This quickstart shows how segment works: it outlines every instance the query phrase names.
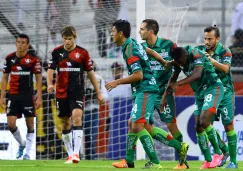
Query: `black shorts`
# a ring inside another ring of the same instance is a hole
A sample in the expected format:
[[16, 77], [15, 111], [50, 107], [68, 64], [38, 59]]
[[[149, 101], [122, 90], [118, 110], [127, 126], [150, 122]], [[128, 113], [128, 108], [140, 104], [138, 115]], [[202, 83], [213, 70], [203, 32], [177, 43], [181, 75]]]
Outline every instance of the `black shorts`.
[[56, 98], [56, 104], [58, 112], [58, 117], [71, 117], [72, 113], [73, 110], [75, 109], [79, 109], [83, 110], [84, 102], [83, 104], [84, 98], [82, 95], [80, 98]]
[[7, 116], [17, 116], [19, 118], [23, 117], [22, 116], [23, 113], [25, 117], [33, 117], [37, 116], [35, 114], [34, 100], [34, 96], [30, 94], [31, 95], [9, 95], [9, 97], [7, 101], [7, 112], [6, 110]]

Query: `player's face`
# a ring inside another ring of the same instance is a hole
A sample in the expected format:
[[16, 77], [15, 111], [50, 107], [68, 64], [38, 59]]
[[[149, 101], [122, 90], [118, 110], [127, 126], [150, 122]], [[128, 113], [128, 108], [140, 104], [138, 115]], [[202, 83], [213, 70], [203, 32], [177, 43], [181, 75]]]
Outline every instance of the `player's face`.
[[147, 28], [146, 29], [147, 23], [145, 23], [143, 22], [140, 27], [139, 33], [141, 37], [142, 40], [147, 40], [150, 34]]
[[62, 37], [64, 44], [65, 48], [68, 50], [73, 48], [75, 44], [75, 38], [72, 36], [64, 36]]
[[112, 28], [111, 36], [113, 37], [113, 41], [114, 43], [118, 43], [119, 42], [121, 37], [121, 32], [120, 35], [115, 26], [112, 27]]
[[174, 61], [180, 66], [183, 67], [186, 65], [188, 57], [187, 55], [183, 55], [185, 56], [182, 56], [177, 60]]
[[204, 35], [204, 43], [207, 49], [207, 50], [211, 50], [215, 48], [219, 40], [219, 37], [216, 37], [215, 32], [214, 30], [213, 30], [209, 32], [205, 32]]
[[27, 44], [27, 39], [25, 38], [17, 38], [16, 41], [16, 48], [18, 52], [24, 52], [28, 50], [29, 46], [28, 42]]
[[112, 69], [112, 74], [115, 80], [122, 78], [123, 74], [123, 70], [121, 69]]

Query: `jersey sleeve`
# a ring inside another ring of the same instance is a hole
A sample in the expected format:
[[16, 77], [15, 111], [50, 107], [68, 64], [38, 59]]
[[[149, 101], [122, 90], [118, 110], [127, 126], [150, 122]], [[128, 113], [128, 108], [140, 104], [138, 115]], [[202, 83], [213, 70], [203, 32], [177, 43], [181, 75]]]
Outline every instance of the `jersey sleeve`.
[[48, 63], [48, 69], [51, 69], [56, 70], [58, 63], [58, 62], [57, 58], [58, 60], [57, 56], [57, 52], [54, 50], [51, 55], [52, 55], [52, 57], [50, 61]]
[[10, 73], [11, 71], [11, 67], [8, 59], [6, 58], [3, 64], [3, 70], [2, 68], [3, 73]]
[[227, 64], [231, 65], [232, 57], [232, 53], [231, 52], [227, 47], [226, 50], [224, 54], [223, 55], [222, 62], [223, 64]]
[[84, 53], [84, 67], [85, 71], [89, 71], [93, 70], [92, 61], [88, 52], [88, 51], [85, 50]]
[[205, 57], [206, 57], [204, 53], [198, 49], [194, 48], [192, 51], [193, 56], [193, 60], [194, 66], [203, 66], [204, 61]]
[[33, 73], [36, 74], [41, 74], [42, 70], [41, 63], [40, 65], [40, 60], [37, 58], [35, 61], [33, 68]]
[[138, 71], [141, 71], [142, 70], [140, 58], [141, 58], [143, 54], [140, 52], [144, 52], [147, 57], [146, 51], [145, 53], [144, 47], [140, 44], [137, 45], [139, 46], [137, 46], [132, 43], [131, 42], [128, 46], [127, 44], [126, 51], [126, 56], [128, 57], [127, 62], [128, 66], [130, 66], [132, 71], [132, 73], [134, 73]]

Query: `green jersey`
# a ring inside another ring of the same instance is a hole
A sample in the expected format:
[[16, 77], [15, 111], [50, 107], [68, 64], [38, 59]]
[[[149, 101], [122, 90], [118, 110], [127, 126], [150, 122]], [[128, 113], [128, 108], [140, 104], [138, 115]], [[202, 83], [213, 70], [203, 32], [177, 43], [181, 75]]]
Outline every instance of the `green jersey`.
[[132, 94], [135, 98], [137, 94], [141, 92], [153, 92], [157, 93], [159, 90], [158, 91], [158, 86], [156, 85], [156, 81], [153, 75], [153, 73], [151, 69], [148, 57], [145, 50], [143, 46], [133, 39], [129, 37], [122, 46], [122, 49], [123, 57], [127, 65], [128, 73], [130, 75], [138, 71], [142, 71], [143, 73], [143, 80], [136, 82], [131, 84], [132, 88]]
[[[232, 55], [229, 49], [220, 43], [218, 43], [213, 55], [212, 54], [212, 58], [219, 62], [223, 64], [227, 64], [231, 66]], [[232, 81], [231, 73], [230, 71], [227, 73], [226, 74], [216, 69], [216, 72], [218, 76], [223, 84], [225, 89], [224, 91], [228, 93], [234, 93], [234, 89]], [[200, 46], [195, 47], [203, 51], [207, 51], [206, 46], [204, 45], [200, 45]]]
[[[163, 94], [167, 86], [167, 84], [170, 78], [172, 73], [172, 69], [168, 71], [156, 60], [150, 56], [148, 55], [150, 62], [151, 68], [154, 73], [155, 78], [158, 86], [159, 86], [161, 96]], [[172, 60], [172, 50], [177, 47], [175, 43], [170, 40], [162, 38], [157, 37], [156, 43], [155, 43], [153, 47], [152, 47], [146, 42], [142, 43], [143, 46], [148, 47], [159, 53], [162, 58], [166, 60]]]
[[207, 89], [211, 86], [214, 86], [217, 82], [221, 82], [220, 81], [217, 76], [217, 75], [213, 66], [209, 60], [203, 52], [195, 48], [194, 49], [190, 46], [186, 46], [185, 48], [189, 54], [187, 64], [183, 67], [178, 66], [180, 65], [175, 65], [174, 67], [175, 71], [174, 72], [179, 74], [181, 71], [182, 70], [186, 76], [190, 76], [192, 74], [194, 67], [199, 66], [203, 67], [201, 78], [190, 83], [191, 88], [192, 88], [195, 93], [195, 96], [202, 97], [204, 97], [203, 91], [201, 90], [205, 90]]

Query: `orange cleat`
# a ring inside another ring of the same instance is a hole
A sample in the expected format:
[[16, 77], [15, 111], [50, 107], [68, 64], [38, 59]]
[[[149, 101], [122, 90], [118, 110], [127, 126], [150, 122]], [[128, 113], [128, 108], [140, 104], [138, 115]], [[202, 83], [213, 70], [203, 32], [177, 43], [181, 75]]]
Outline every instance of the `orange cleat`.
[[72, 159], [73, 164], [74, 163], [78, 163], [80, 160], [80, 158], [78, 154], [74, 154], [73, 158]]
[[121, 159], [121, 161], [117, 162], [113, 162], [112, 165], [113, 166], [117, 168], [128, 168], [128, 167], [127, 163], [125, 159]]
[[183, 164], [178, 163], [178, 165], [172, 169], [177, 170], [179, 170], [188, 169], [187, 165], [183, 163]]
[[66, 158], [66, 162], [63, 164], [72, 164], [73, 163], [72, 160], [72, 156], [70, 156]]

